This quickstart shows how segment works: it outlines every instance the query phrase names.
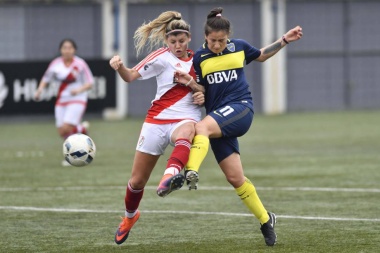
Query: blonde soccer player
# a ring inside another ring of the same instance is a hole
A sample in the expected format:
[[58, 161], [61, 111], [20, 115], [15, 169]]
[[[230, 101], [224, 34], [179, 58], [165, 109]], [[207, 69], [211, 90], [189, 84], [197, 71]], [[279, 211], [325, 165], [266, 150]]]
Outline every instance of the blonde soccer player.
[[[92, 73], [86, 62], [81, 58], [76, 56], [77, 44], [71, 39], [63, 39], [59, 45], [59, 48], [61, 56], [54, 59], [49, 65], [40, 82], [37, 90], [35, 93], [35, 100], [40, 100], [42, 92], [47, 85], [54, 81], [59, 82], [59, 86], [55, 106], [55, 115], [56, 125], [59, 134], [64, 140], [70, 135], [76, 133], [87, 133], [88, 122], [82, 122], [82, 118], [85, 112], [87, 104], [87, 91], [91, 89], [94, 81]], [[69, 166], [68, 162], [63, 159], [62, 166]]]
[[126, 68], [119, 56], [115, 56], [110, 60], [110, 64], [126, 82], [131, 82], [137, 79], [142, 79], [156, 78], [157, 91], [145, 118], [137, 145], [130, 178], [126, 187], [125, 204], [125, 215], [115, 234], [115, 242], [121, 245], [128, 237], [130, 231], [140, 216], [138, 208], [144, 192], [144, 188], [160, 156], [164, 154], [166, 148], [170, 143], [174, 148], [168, 160], [166, 169], [157, 189], [157, 194], [162, 197], [177, 189], [181, 188], [185, 181], [184, 176], [180, 172], [187, 163], [191, 145], [195, 132], [195, 125], [201, 118], [200, 105], [204, 104], [204, 96], [202, 92], [195, 92], [187, 86], [173, 82], [174, 72], [180, 70], [195, 77], [193, 66], [193, 52], [187, 48], [191, 38], [189, 24], [183, 20], [179, 12], [169, 11], [163, 13], [152, 21], [139, 27], [135, 32], [134, 36], [137, 54], [141, 51], [145, 44], [149, 44], [151, 48], [164, 44], [165, 46], [154, 51], [133, 68]]

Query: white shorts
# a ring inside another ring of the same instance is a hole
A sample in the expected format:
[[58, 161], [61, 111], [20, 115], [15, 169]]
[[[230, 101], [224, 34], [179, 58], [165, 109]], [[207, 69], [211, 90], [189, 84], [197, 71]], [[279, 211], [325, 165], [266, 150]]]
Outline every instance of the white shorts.
[[171, 137], [173, 133], [177, 128], [186, 123], [191, 122], [197, 123], [196, 121], [190, 120], [184, 120], [176, 123], [164, 124], [159, 124], [145, 123], [143, 124], [139, 139], [137, 145], [136, 150], [145, 153], [153, 155], [163, 155], [166, 148], [169, 144], [173, 146], [175, 145], [171, 141]]
[[64, 123], [76, 126], [79, 125], [82, 119], [84, 113], [86, 109], [86, 104], [74, 103], [66, 105], [63, 106], [61, 105], [56, 105], [55, 107], [55, 111], [56, 127], [61, 127]]

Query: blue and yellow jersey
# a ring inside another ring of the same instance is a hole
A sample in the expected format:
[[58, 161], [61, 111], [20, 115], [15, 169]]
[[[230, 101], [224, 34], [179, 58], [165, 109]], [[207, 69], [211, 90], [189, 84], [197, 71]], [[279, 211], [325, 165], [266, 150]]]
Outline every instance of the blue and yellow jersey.
[[261, 51], [247, 43], [246, 41], [238, 39], [232, 39], [227, 42], [227, 46], [222, 53], [216, 54], [209, 50], [206, 44], [205, 44], [195, 53], [193, 61], [194, 68], [197, 75], [197, 82], [205, 87], [206, 91], [205, 104], [207, 114], [208, 113], [229, 103], [234, 102], [246, 101], [247, 105], [253, 108], [252, 97], [244, 72], [244, 61], [246, 65], [260, 56]]

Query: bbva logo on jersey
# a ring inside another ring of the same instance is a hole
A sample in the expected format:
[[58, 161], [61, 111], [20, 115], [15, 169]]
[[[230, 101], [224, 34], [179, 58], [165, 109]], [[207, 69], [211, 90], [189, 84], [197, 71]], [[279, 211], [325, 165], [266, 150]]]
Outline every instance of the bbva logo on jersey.
[[228, 82], [235, 80], [238, 78], [236, 70], [229, 70], [227, 71], [215, 72], [206, 76], [207, 80], [208, 83], [211, 84], [217, 83]]

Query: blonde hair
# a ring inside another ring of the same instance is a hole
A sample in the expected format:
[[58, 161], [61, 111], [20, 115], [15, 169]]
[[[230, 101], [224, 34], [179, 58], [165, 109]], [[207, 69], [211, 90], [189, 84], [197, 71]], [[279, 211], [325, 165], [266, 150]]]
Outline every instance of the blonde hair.
[[[179, 33], [186, 31], [190, 32], [190, 26], [187, 22], [182, 19], [181, 13], [174, 11], [167, 11], [160, 14], [157, 18], [150, 22], [146, 24], [145, 22], [135, 31], [134, 36], [134, 42], [138, 57], [145, 45], [149, 45], [148, 46], [151, 51], [153, 48], [163, 46], [166, 38], [169, 34], [168, 33], [172, 31], [171, 35], [176, 35]], [[183, 31], [175, 31], [172, 30], [181, 30]]]

